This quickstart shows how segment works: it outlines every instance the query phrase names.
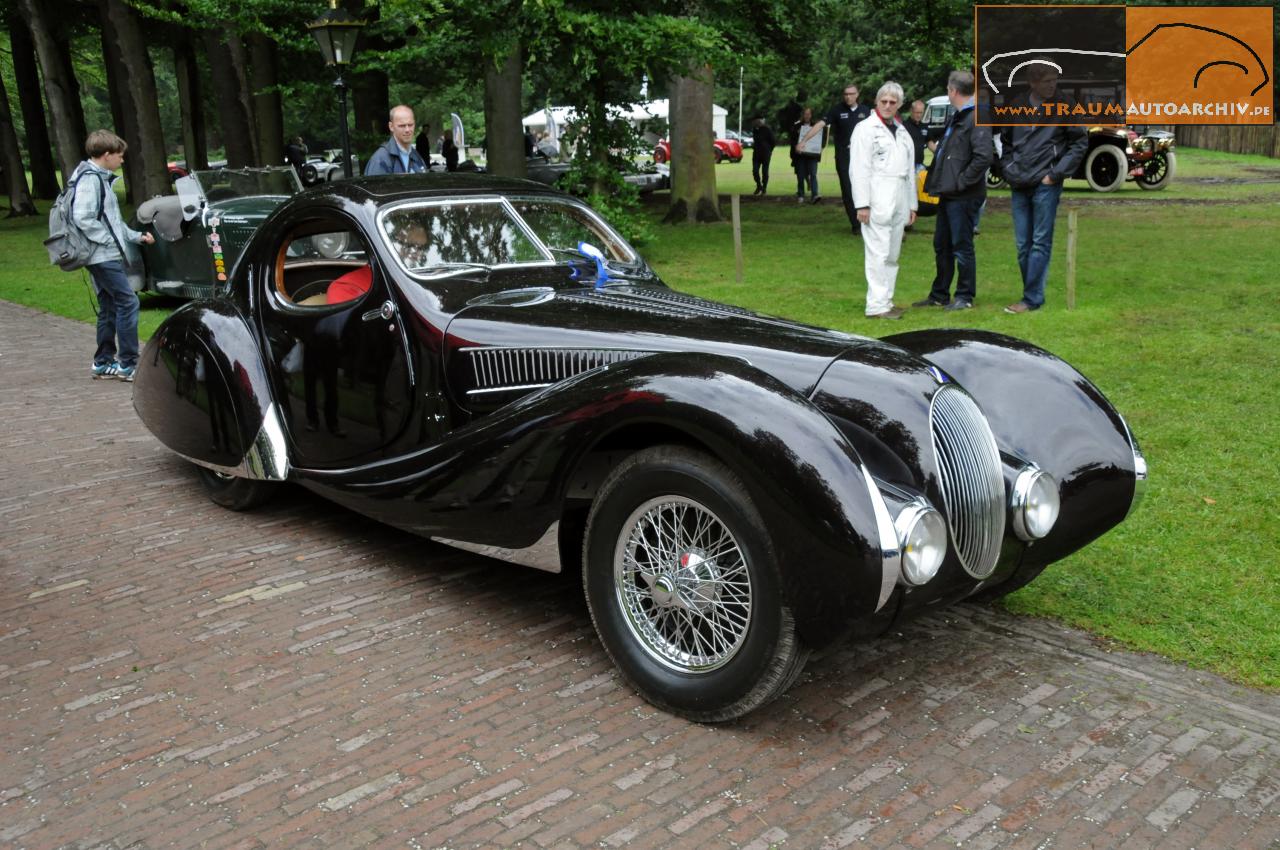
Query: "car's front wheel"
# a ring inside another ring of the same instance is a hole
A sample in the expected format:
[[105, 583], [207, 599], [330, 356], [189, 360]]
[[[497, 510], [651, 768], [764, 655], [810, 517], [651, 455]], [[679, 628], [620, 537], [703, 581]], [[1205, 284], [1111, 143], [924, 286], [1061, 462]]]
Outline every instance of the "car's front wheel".
[[1127, 159], [1123, 149], [1111, 144], [1100, 144], [1089, 153], [1085, 165], [1085, 175], [1088, 183], [1093, 190], [1100, 192], [1109, 192], [1119, 188], [1124, 182], [1127, 175]]
[[797, 637], [794, 620], [785, 602], [771, 537], [740, 479], [724, 463], [685, 447], [661, 446], [635, 453], [619, 465], [602, 485], [588, 518], [583, 573], [587, 602], [602, 642], [621, 672], [646, 699], [664, 709], [699, 722], [725, 721], [744, 715], [784, 692], [801, 670], [809, 653]]
[[1176, 156], [1173, 150], [1154, 154], [1152, 159], [1146, 163], [1143, 173], [1137, 180], [1139, 187], [1146, 190], [1160, 190], [1166, 187], [1175, 175], [1176, 167]]
[[230, 510], [241, 511], [249, 510], [265, 502], [277, 492], [279, 484], [228, 475], [200, 466], [196, 466], [197, 476], [212, 501]]

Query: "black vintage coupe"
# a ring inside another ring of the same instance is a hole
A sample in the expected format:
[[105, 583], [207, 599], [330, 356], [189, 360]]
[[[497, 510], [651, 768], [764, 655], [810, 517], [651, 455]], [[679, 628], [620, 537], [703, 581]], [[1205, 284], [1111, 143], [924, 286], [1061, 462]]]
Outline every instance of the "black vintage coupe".
[[542, 185], [470, 174], [342, 180], [287, 199], [258, 229], [232, 271], [228, 296], [188, 303], [158, 328], [139, 363], [133, 403], [147, 426], [167, 446], [193, 463], [215, 502], [246, 510], [290, 480], [380, 522], [552, 571], [579, 570], [601, 642], [643, 697], [670, 711], [704, 722], [737, 718], [786, 690], [812, 651], [848, 638], [873, 636], [909, 615], [962, 599], [1002, 596], [1119, 523], [1139, 499], [1147, 466], [1124, 420], [1095, 386], [1065, 362], [1023, 341], [976, 330], [925, 330], [879, 340], [811, 327], [675, 292], [590, 207]]

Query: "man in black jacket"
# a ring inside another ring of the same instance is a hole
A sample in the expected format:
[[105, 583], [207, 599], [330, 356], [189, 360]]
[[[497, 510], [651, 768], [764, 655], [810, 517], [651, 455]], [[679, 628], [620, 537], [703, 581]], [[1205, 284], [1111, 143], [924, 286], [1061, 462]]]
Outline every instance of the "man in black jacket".
[[[960, 310], [972, 307], [976, 293], [976, 260], [973, 238], [980, 210], [986, 196], [986, 172], [992, 162], [993, 146], [990, 128], [976, 125], [974, 103], [975, 80], [972, 72], [957, 70], [950, 74], [947, 85], [947, 95], [955, 110], [937, 147], [924, 187], [927, 194], [939, 197], [934, 243], [936, 259], [936, 273], [929, 296], [913, 305], [919, 307], [943, 306], [948, 310]], [[952, 279], [957, 277], [954, 301], [951, 296]]]
[[752, 165], [753, 176], [756, 186], [754, 194], [767, 194], [767, 187], [769, 179], [769, 169], [772, 155], [776, 142], [775, 136], [772, 130], [768, 127], [763, 118], [758, 117], [754, 120], [752, 130], [753, 142]]
[[[1086, 153], [1088, 141], [1083, 127], [1040, 124], [1004, 128], [1001, 133], [1002, 144], [1001, 171], [1011, 187], [1011, 206], [1018, 260], [1023, 284], [1022, 299], [1004, 308], [1007, 313], [1020, 314], [1039, 309], [1045, 301], [1045, 285], [1051, 255], [1056, 212], [1065, 179], [1073, 173]], [[1025, 103], [1037, 109], [1047, 102], [1056, 102], [1058, 71], [1050, 66], [1036, 63], [1028, 68], [1029, 93]]]

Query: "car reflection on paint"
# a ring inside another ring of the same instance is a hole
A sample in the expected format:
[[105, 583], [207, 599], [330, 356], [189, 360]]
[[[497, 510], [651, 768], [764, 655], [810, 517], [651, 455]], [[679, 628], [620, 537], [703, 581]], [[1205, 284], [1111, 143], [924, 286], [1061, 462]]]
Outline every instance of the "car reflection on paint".
[[651, 703], [697, 721], [739, 717], [785, 692], [814, 651], [853, 636], [871, 638], [914, 614], [963, 599], [989, 599], [1014, 590], [1123, 520], [1143, 490], [1147, 466], [1124, 420], [1094, 385], [1059, 358], [1020, 340], [977, 330], [917, 330], [880, 340], [812, 327], [671, 291], [618, 232], [580, 201], [535, 183], [467, 174], [344, 180], [286, 200], [256, 231], [235, 268], [225, 297], [188, 303], [159, 327], [140, 359], [133, 400], [140, 417], [161, 442], [191, 462], [214, 501], [234, 509], [250, 509], [290, 480], [377, 521], [490, 555], [555, 571], [581, 571], [588, 606], [602, 643], [628, 681]]

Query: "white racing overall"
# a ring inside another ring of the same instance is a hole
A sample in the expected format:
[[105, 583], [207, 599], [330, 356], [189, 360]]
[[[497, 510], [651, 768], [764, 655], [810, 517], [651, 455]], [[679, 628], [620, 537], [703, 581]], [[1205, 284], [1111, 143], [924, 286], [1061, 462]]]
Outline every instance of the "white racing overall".
[[914, 146], [909, 134], [895, 117], [896, 132], [890, 130], [876, 112], [857, 125], [852, 133], [849, 171], [855, 209], [869, 208], [870, 221], [862, 226], [867, 286], [866, 316], [876, 315], [892, 309], [901, 243], [910, 212], [918, 209], [915, 187]]

